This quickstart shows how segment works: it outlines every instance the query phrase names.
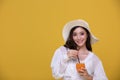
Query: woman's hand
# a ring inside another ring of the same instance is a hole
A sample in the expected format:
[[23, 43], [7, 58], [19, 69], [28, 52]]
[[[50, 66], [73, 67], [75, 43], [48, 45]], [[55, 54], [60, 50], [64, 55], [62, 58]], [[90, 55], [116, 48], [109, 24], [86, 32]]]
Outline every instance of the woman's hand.
[[92, 76], [88, 74], [87, 70], [84, 68], [80, 69], [78, 69], [79, 74], [84, 77], [88, 80], [93, 80], [93, 77]]
[[69, 58], [76, 59], [77, 59], [78, 53], [78, 51], [76, 50], [69, 50], [67, 54]]

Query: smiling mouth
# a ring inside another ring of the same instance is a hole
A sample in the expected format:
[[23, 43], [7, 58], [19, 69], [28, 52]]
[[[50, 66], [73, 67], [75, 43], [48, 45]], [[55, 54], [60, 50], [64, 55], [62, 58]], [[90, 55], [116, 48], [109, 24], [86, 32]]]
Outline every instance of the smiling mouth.
[[83, 40], [82, 40], [80, 41], [75, 41], [79, 44], [83, 42]]

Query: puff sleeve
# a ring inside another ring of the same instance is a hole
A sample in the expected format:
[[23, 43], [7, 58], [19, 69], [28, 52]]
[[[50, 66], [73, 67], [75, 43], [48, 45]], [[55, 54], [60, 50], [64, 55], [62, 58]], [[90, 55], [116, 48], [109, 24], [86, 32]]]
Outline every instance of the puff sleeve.
[[93, 80], [108, 80], [104, 71], [104, 69], [101, 61], [99, 60], [95, 62], [97, 62], [97, 64], [95, 66], [94, 71]]
[[64, 49], [58, 48], [55, 52], [53, 58], [52, 59], [51, 66], [52, 70], [52, 74], [55, 79], [59, 79], [63, 78], [67, 65], [68, 56], [67, 55], [67, 51]]

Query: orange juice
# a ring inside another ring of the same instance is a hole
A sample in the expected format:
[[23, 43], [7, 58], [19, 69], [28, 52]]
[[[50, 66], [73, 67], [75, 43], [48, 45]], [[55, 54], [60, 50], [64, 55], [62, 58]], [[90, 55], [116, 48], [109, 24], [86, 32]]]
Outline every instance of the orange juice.
[[77, 63], [76, 66], [77, 72], [79, 68], [80, 71], [81, 68], [85, 68], [85, 64], [83, 63]]

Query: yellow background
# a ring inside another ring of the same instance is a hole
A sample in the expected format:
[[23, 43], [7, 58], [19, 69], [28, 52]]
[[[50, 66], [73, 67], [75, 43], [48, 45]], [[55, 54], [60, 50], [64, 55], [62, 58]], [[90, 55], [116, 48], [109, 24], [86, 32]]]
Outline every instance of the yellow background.
[[98, 57], [102, 60], [105, 71], [109, 79], [110, 80], [120, 80], [119, 73], [120, 75], [120, 62], [119, 64], [120, 58], [120, 49], [119, 44], [120, 38], [119, 33], [120, 35], [120, 7], [119, 3], [120, 4], [119, 0], [0, 0], [0, 80], [54, 80], [52, 77], [50, 65], [53, 54], [55, 50], [55, 49], [64, 44], [64, 43], [61, 32], [63, 28], [64, 24], [71, 20], [82, 18], [89, 22], [90, 26], [91, 29], [95, 36], [97, 36], [100, 40], [99, 42], [93, 45], [93, 53], [94, 51]]

